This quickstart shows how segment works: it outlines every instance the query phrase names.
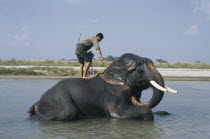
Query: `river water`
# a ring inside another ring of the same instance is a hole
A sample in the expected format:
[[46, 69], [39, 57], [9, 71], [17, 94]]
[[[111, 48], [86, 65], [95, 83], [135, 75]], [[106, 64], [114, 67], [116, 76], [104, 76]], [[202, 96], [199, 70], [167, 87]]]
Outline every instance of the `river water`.
[[[59, 81], [57, 80], [52, 80], [10, 79], [0, 79], [0, 139], [39, 139], [50, 138], [54, 139], [79, 138], [91, 138], [96, 139], [101, 138], [105, 138], [109, 139], [114, 138], [140, 138], [153, 139], [159, 138], [163, 139], [174, 138], [174, 139], [181, 138], [187, 138], [204, 139], [210, 138], [210, 82], [195, 82], [173, 81], [167, 81], [165, 84], [180, 91], [178, 95], [166, 93], [162, 101], [153, 111], [166, 111], [172, 114], [171, 115], [165, 116], [161, 116], [155, 115], [155, 120], [148, 122], [136, 120], [120, 120], [104, 118], [97, 118], [77, 121], [69, 122], [47, 121], [32, 121], [27, 119], [28, 116], [26, 112], [31, 105], [38, 100], [43, 93], [49, 88]], [[147, 90], [142, 94], [144, 100], [148, 99], [151, 95], [151, 90]]]

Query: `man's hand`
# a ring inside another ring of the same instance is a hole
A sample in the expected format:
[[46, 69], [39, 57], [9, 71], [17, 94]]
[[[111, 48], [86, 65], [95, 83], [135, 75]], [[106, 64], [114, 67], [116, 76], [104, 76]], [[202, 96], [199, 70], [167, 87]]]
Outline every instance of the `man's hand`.
[[104, 60], [102, 56], [102, 54], [100, 49], [99, 47], [98, 52], [100, 56], [100, 60], [104, 65]]

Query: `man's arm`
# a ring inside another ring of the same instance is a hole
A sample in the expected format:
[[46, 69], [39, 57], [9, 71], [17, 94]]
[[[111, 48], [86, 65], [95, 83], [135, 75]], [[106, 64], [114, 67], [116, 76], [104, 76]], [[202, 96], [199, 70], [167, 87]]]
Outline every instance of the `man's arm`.
[[100, 56], [100, 59], [103, 63], [104, 61], [104, 60], [102, 56], [102, 54], [100, 48], [97, 49]]
[[97, 37], [92, 37], [92, 40], [93, 44], [98, 52], [100, 56], [100, 60], [104, 63], [104, 58], [103, 60], [102, 54], [100, 49], [99, 44], [96, 38]]

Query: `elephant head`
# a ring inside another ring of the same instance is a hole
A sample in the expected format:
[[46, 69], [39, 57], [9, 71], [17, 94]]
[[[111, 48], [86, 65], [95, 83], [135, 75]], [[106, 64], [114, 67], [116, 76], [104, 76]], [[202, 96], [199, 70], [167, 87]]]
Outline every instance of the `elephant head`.
[[[111, 84], [119, 85], [128, 87], [131, 91], [131, 99], [132, 103], [136, 105], [147, 106], [151, 108], [154, 108], [162, 100], [164, 93], [164, 92], [168, 91], [169, 92], [176, 93], [178, 92], [174, 90], [166, 87], [165, 86], [163, 78], [156, 68], [154, 64], [150, 59], [137, 56], [138, 55], [130, 54], [125, 54], [121, 56], [119, 60], [113, 62], [113, 63], [99, 76], [107, 82]], [[153, 93], [152, 97], [148, 102], [142, 103], [139, 100], [138, 95], [134, 95], [150, 87], [154, 88], [153, 89]]]

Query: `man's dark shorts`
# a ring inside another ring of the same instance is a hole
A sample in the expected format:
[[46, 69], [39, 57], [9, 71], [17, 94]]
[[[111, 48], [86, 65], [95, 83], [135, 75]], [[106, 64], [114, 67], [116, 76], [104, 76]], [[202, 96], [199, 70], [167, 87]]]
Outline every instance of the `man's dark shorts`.
[[85, 50], [85, 46], [82, 44], [77, 44], [76, 49], [76, 55], [80, 64], [84, 64], [84, 60], [86, 62], [91, 62], [93, 57], [92, 54], [86, 52], [88, 51]]

